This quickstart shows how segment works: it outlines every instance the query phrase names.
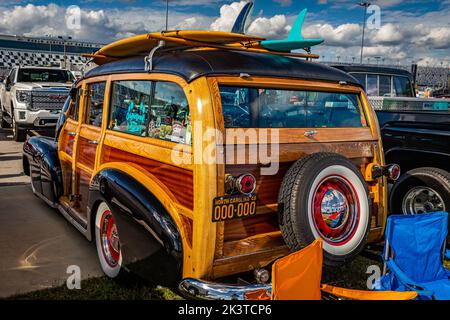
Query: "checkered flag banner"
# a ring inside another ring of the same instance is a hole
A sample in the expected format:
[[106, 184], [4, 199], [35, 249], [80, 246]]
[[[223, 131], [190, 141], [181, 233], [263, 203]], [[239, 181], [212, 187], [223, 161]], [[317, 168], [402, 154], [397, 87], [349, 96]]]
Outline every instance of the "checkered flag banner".
[[[10, 50], [0, 49], [0, 69], [8, 69], [14, 66], [62, 66], [64, 59], [64, 55], [59, 53], [49, 53], [17, 51]], [[66, 54], [68, 65], [80, 65], [86, 62], [86, 59], [78, 55], [70, 54]]]

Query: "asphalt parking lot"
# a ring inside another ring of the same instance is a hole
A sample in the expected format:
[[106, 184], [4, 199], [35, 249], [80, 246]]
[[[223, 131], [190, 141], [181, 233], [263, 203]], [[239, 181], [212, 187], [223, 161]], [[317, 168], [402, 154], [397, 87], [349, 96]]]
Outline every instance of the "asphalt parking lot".
[[0, 266], [0, 298], [64, 284], [68, 278], [67, 269], [69, 265], [76, 265], [80, 267], [82, 279], [102, 274], [98, 264], [95, 246], [90, 243], [55, 210], [50, 208], [42, 201], [33, 195], [30, 188], [29, 177], [22, 173], [21, 154], [22, 144], [12, 141], [11, 130], [0, 129], [0, 253], [1, 257]]

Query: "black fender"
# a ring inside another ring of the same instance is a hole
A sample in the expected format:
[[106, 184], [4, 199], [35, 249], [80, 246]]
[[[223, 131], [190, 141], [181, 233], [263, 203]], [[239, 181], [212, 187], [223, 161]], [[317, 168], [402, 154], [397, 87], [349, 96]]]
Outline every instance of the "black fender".
[[29, 174], [31, 178], [31, 182], [37, 194], [43, 197], [51, 205], [56, 206], [60, 195], [62, 194], [62, 178], [60, 162], [58, 157], [57, 144], [53, 138], [38, 136], [29, 138], [24, 144], [23, 149], [23, 160], [24, 172]]
[[104, 169], [94, 176], [91, 181], [89, 195], [89, 206], [91, 213], [91, 232], [95, 240], [95, 221], [96, 209], [101, 201], [105, 201], [111, 210], [116, 223], [121, 245], [122, 261], [122, 267], [153, 283], [171, 287], [176, 286], [181, 279], [182, 271], [183, 252], [181, 235], [174, 220], [157, 199], [142, 185], [129, 175], [115, 169]]
[[446, 153], [427, 150], [422, 150], [410, 148], [399, 147], [396, 147], [385, 150], [385, 155], [386, 163], [396, 163], [400, 165], [402, 170], [402, 174], [413, 169], [421, 167], [433, 167], [448, 171], [450, 171], [450, 154]]

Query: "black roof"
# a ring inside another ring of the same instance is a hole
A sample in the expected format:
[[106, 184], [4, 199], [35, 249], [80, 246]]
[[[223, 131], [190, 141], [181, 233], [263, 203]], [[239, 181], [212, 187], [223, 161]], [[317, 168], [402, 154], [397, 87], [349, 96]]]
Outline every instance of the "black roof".
[[[353, 76], [349, 75], [344, 72], [325, 65], [314, 62], [305, 61], [300, 59], [263, 53], [243, 52], [211, 50], [199, 50], [197, 51], [182, 51], [162, 52], [156, 53], [153, 59], [153, 72], [160, 72], [173, 74], [183, 77], [188, 83], [202, 76], [213, 75], [238, 75], [245, 73], [255, 76], [270, 76], [274, 77], [337, 82], [344, 81], [350, 84], [361, 86]], [[101, 75], [136, 72], [145, 72], [144, 57], [141, 56], [125, 59], [105, 64], [97, 67], [89, 71], [84, 77], [87, 78]]]
[[396, 75], [405, 76], [411, 78], [412, 78], [412, 74], [411, 73], [404, 69], [388, 67], [384, 67], [368, 65], [332, 65], [332, 67], [339, 69], [346, 72], [355, 72], [366, 73], [383, 74]]

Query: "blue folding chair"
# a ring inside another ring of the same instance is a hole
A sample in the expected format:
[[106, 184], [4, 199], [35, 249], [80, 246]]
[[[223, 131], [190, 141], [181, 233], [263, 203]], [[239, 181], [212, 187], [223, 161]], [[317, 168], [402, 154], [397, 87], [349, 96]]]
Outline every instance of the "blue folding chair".
[[445, 246], [448, 229], [448, 212], [437, 212], [428, 214], [412, 215], [395, 215], [388, 217], [386, 229], [386, 239], [383, 253], [384, 267], [383, 275], [375, 286], [376, 290], [411, 291], [416, 291], [421, 299], [450, 300], [450, 270], [443, 267], [443, 257], [449, 257], [449, 251], [445, 251]]

